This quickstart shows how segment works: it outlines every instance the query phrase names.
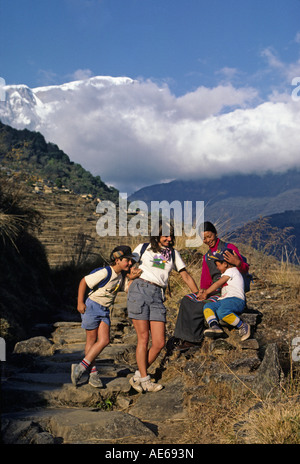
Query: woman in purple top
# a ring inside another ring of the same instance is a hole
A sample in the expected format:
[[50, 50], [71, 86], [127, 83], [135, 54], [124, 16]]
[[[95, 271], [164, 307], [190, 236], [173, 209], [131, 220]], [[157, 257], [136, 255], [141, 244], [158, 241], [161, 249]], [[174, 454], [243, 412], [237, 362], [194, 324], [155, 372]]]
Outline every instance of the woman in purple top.
[[[207, 258], [214, 252], [227, 250], [226, 248], [233, 250], [233, 254], [225, 251], [226, 260], [231, 264], [235, 265], [242, 274], [248, 274], [249, 266], [243, 259], [239, 252], [238, 248], [234, 245], [230, 243], [226, 243], [218, 238], [216, 229], [211, 222], [204, 222], [202, 236], [203, 242], [209, 247], [209, 251], [203, 256], [202, 271], [200, 281], [200, 292], [207, 289], [220, 278], [221, 274], [213, 261]], [[181, 302], [177, 319], [174, 334], [175, 338], [182, 340], [176, 349], [183, 350], [187, 349], [193, 346], [198, 345], [202, 342], [204, 329], [204, 322], [203, 311], [204, 301], [199, 301], [196, 294], [185, 295]], [[216, 294], [220, 293], [217, 290]]]

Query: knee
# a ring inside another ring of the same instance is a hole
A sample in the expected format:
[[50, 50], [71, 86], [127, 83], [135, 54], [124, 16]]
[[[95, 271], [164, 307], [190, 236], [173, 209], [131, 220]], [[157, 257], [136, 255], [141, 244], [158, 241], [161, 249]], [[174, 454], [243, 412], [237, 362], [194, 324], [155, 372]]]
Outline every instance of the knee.
[[97, 331], [86, 331], [86, 344], [91, 345], [95, 344], [97, 340], [98, 334], [97, 336]]
[[109, 337], [102, 337], [100, 338], [99, 338], [95, 344], [95, 345], [99, 347], [99, 349], [104, 349], [108, 344], [109, 346], [110, 341]]
[[160, 339], [153, 341], [152, 342], [152, 346], [155, 350], [160, 351], [164, 348], [165, 344], [165, 339], [163, 338], [164, 339]]
[[108, 344], [109, 345], [110, 342], [110, 338], [109, 337], [105, 337], [102, 341], [102, 343], [104, 346], [105, 348]]
[[160, 351], [164, 348], [165, 344], [165, 340], [161, 341], [161, 342], [158, 346], [159, 351]]
[[139, 334], [138, 335], [138, 344], [146, 347], [148, 346], [149, 338], [149, 333], [141, 333]]

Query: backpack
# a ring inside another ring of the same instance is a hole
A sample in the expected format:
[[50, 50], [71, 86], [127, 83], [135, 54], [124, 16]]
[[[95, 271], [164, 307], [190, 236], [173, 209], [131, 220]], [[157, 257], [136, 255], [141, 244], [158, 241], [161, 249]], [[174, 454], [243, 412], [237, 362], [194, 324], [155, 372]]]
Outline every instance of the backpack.
[[[90, 295], [94, 292], [100, 288], [104, 287], [109, 281], [111, 277], [112, 273], [112, 270], [110, 266], [108, 265], [109, 266], [101, 267], [97, 268], [90, 272], [89, 275], [94, 273], [105, 268], [107, 271], [107, 276], [103, 279], [97, 284], [95, 286], [93, 289], [92, 288], [88, 294], [89, 295]], [[125, 271], [121, 271], [123, 281], [126, 276], [127, 272]]]
[[[253, 275], [248, 272], [245, 274], [241, 274], [243, 278], [244, 282], [244, 292], [246, 293], [250, 291], [250, 285], [253, 280]], [[240, 254], [241, 257], [246, 264], [248, 264], [247, 259], [246, 257]], [[228, 248], [228, 243], [224, 243], [225, 247]], [[205, 258], [207, 262], [208, 258], [207, 254], [206, 253]]]
[[89, 293], [89, 295], [96, 291], [98, 289], [103, 287], [108, 283], [110, 279], [112, 274], [112, 270], [110, 266], [106, 266], [104, 267], [100, 267], [95, 269], [89, 273], [89, 275], [94, 273], [105, 268], [107, 271], [107, 276], [103, 279], [97, 284], [94, 287]]

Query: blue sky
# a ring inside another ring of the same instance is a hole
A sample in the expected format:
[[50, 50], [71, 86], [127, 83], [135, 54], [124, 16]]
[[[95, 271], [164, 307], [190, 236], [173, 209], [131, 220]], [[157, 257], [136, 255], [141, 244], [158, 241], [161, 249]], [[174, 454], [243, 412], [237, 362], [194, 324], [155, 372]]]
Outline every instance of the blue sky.
[[[0, 120], [20, 129], [25, 127], [42, 132], [46, 139], [57, 144], [71, 159], [123, 192], [132, 193], [141, 187], [180, 178], [187, 179], [238, 173], [262, 173], [270, 170], [278, 172], [300, 167], [300, 0], [6, 0], [0, 0], [1, 27], [0, 78], [6, 82], [7, 102], [0, 104]], [[11, 85], [25, 84], [34, 91], [19, 100]], [[52, 87], [78, 80], [82, 83], [61, 88]], [[96, 76], [126, 77], [130, 80], [101, 79]]]
[[1, 0], [1, 65], [0, 74], [8, 84], [25, 84], [31, 87], [67, 82], [81, 75], [80, 71], [87, 76], [104, 75], [146, 79], [161, 83], [166, 82], [174, 94], [182, 95], [202, 85], [212, 87], [230, 76], [232, 81], [256, 86], [265, 95], [281, 78], [267, 71], [267, 57], [264, 50], [269, 50], [283, 63], [292, 63], [299, 55], [300, 10], [300, 0], [94, 0]]

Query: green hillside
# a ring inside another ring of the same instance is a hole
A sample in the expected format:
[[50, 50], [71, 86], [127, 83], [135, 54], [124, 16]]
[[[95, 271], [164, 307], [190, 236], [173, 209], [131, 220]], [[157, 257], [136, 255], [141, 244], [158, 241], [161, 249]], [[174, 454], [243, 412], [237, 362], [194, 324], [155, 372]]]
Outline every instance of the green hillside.
[[109, 187], [101, 180], [100, 176], [94, 176], [79, 164], [72, 162], [67, 154], [60, 150], [58, 146], [52, 143], [47, 143], [42, 135], [38, 132], [33, 132], [26, 129], [22, 130], [17, 130], [7, 125], [2, 124], [0, 120], [0, 163], [3, 171], [21, 172], [28, 175], [28, 176], [46, 180], [59, 188], [64, 187], [76, 193], [85, 194], [91, 194], [101, 199], [108, 199], [112, 201], [117, 201], [118, 197], [118, 192], [114, 187]]

